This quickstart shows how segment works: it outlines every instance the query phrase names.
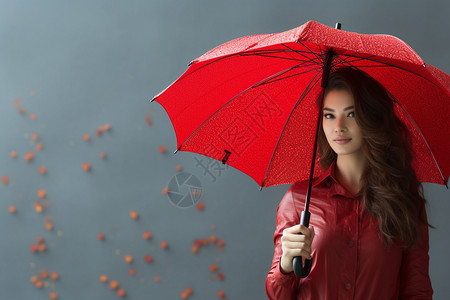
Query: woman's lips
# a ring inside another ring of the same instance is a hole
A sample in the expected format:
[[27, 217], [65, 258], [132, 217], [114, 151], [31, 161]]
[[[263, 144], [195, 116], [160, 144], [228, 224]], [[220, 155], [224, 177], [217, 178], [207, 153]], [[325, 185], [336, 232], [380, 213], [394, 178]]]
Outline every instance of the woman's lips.
[[345, 144], [351, 141], [351, 138], [337, 138], [339, 139], [334, 139], [334, 142], [338, 144]]

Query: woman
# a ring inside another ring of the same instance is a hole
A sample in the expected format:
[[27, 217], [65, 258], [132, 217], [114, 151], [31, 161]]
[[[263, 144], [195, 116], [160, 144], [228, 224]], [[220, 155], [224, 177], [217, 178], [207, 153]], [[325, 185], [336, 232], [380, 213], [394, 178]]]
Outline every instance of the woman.
[[[411, 166], [412, 156], [410, 152], [407, 127], [394, 115], [393, 104], [386, 91], [380, 84], [364, 72], [348, 68], [339, 70], [331, 74], [325, 91], [323, 115], [319, 139], [319, 149], [322, 175], [313, 182], [310, 209], [311, 214], [310, 229], [299, 225], [299, 211], [303, 206], [308, 182], [297, 182], [291, 186], [280, 203], [277, 212], [277, 227], [274, 235], [275, 251], [271, 269], [266, 280], [266, 292], [270, 299], [374, 299], [378, 300], [401, 299], [432, 299], [432, 290], [428, 272], [428, 226], [425, 210], [425, 201], [421, 187]], [[314, 258], [310, 274], [304, 279], [297, 278], [293, 272], [292, 260], [296, 255], [307, 259]]]

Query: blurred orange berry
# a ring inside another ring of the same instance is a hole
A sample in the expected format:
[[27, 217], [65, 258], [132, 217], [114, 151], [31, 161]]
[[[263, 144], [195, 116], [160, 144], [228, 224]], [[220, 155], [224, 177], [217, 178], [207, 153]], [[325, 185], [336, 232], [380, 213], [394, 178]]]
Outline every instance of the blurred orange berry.
[[52, 272], [50, 278], [54, 281], [55, 281], [59, 279], [59, 274], [56, 272]]
[[176, 171], [180, 172], [181, 170], [182, 172], [182, 168], [183, 169], [181, 165], [177, 165], [176, 167]]
[[223, 290], [219, 290], [217, 293], [217, 297], [221, 299], [225, 297], [225, 294]]
[[130, 276], [134, 276], [136, 272], [135, 271], [135, 270], [131, 268], [131, 270], [130, 268], [128, 272]]
[[36, 241], [39, 245], [40, 244], [44, 243], [45, 241], [44, 237], [40, 236], [36, 239]]
[[132, 219], [136, 220], [140, 217], [139, 216], [138, 212], [134, 211], [131, 211], [130, 214], [129, 214]]
[[147, 254], [148, 255], [145, 255], [144, 259], [146, 263], [151, 263], [153, 261], [153, 257], [151, 255]]
[[101, 156], [99, 157], [103, 159], [107, 157], [106, 156], [105, 152], [100, 152], [99, 156]]
[[39, 252], [43, 252], [47, 250], [47, 247], [45, 243], [41, 244], [38, 245]]
[[108, 281], [108, 277], [105, 275], [100, 275], [99, 278], [100, 282], [106, 283]]
[[218, 239], [217, 244], [219, 247], [223, 247], [225, 245], [225, 241], [223, 240], [219, 240]]
[[34, 152], [32, 151], [28, 152], [26, 155], [25, 153], [24, 160], [28, 162], [32, 160], [33, 160], [34, 156], [34, 153]]
[[198, 202], [196, 205], [197, 210], [199, 211], [203, 211], [205, 207], [205, 204], [202, 202]]
[[51, 222], [47, 221], [45, 224], [45, 228], [49, 231], [52, 231], [53, 229], [53, 224]]
[[120, 297], [124, 297], [125, 295], [126, 294], [124, 289], [122, 288], [117, 291], [117, 295]]
[[89, 141], [90, 139], [90, 135], [88, 134], [84, 134], [83, 137], [84, 142], [85, 141]]
[[111, 129], [111, 125], [107, 123], [107, 124], [104, 125], [99, 127], [99, 130], [103, 131], [107, 131]]
[[109, 287], [114, 290], [118, 288], [119, 285], [117, 281], [116, 280], [112, 280], [111, 282], [110, 280]]
[[209, 237], [211, 243], [216, 243], [217, 239], [215, 235], [211, 235], [210, 238]]
[[101, 130], [97, 130], [96, 132], [96, 136], [100, 137], [102, 135], [102, 131]]
[[218, 273], [217, 276], [219, 280], [223, 281], [225, 277], [223, 273]]
[[189, 295], [188, 294], [186, 291], [182, 291], [180, 294], [180, 298], [183, 299], [187, 299]]
[[2, 182], [5, 184], [8, 184], [9, 182], [9, 177], [6, 175], [5, 174], [2, 178]]
[[163, 195], [168, 194], [169, 191], [168, 187], [164, 187], [162, 190], [162, 194], [165, 194]]
[[45, 198], [46, 196], [46, 190], [44, 189], [39, 189], [37, 193], [38, 197], [41, 198]]
[[39, 246], [35, 244], [34, 244], [30, 246], [30, 251], [34, 253], [38, 252], [39, 250]]
[[145, 119], [146, 123], [148, 126], [152, 126], [152, 122], [148, 115], [145, 115]]
[[163, 241], [160, 243], [160, 247], [165, 250], [166, 249], [168, 248], [168, 245], [167, 241]]
[[32, 283], [36, 283], [34, 282], [40, 281], [39, 277], [35, 275], [33, 275], [34, 276], [31, 276], [30, 280]]
[[20, 100], [21, 102], [20, 98], [16, 98], [13, 103], [15, 105], [13, 106], [19, 107], [20, 105]]
[[44, 269], [43, 269], [39, 271], [39, 276], [44, 279], [47, 279], [49, 275], [47, 271]]
[[153, 278], [154, 282], [160, 282], [161, 278], [160, 276], [154, 276]]
[[36, 118], [36, 114], [35, 113], [31, 113], [30, 115], [30, 119], [33, 120], [37, 119]]
[[98, 233], [97, 235], [97, 239], [100, 240], [104, 240], [105, 239], [105, 235], [102, 233]]
[[193, 292], [193, 290], [189, 285], [185, 290], [188, 295], [188, 296], [192, 294]]
[[17, 210], [15, 206], [14, 205], [10, 205], [12, 206], [9, 206], [9, 212], [14, 214], [15, 212], [16, 214]]
[[21, 114], [25, 114], [25, 109], [21, 107], [19, 109], [19, 113]]
[[34, 283], [36, 288], [40, 288], [39, 289], [43, 287], [43, 282], [39, 280]]
[[36, 146], [36, 150], [38, 151], [42, 151], [43, 149], [43, 144], [42, 143], [38, 143]]
[[58, 294], [55, 292], [51, 292], [49, 296], [51, 298], [49, 299], [55, 300], [53, 299], [58, 299]]
[[35, 204], [35, 208], [36, 212], [41, 213], [43, 212], [43, 206], [38, 200]]
[[40, 166], [39, 168], [39, 172], [41, 175], [45, 175], [46, 173], [46, 167], [44, 166]]
[[159, 152], [162, 153], [166, 153], [167, 152], [167, 148], [164, 146], [159, 146], [158, 149]]
[[211, 272], [216, 272], [219, 268], [217, 264], [211, 264], [209, 268]]
[[132, 263], [133, 261], [133, 256], [131, 255], [125, 255], [124, 258], [125, 262], [128, 263]]
[[36, 141], [37, 139], [38, 141], [39, 135], [37, 133], [33, 133], [32, 136], [32, 140]]
[[10, 154], [11, 159], [12, 158], [16, 158], [17, 156], [17, 152], [15, 151], [11, 151]]
[[144, 231], [142, 235], [143, 239], [147, 239], [146, 240], [150, 239], [152, 235], [150, 231], [146, 230], [148, 231]]
[[199, 246], [195, 245], [193, 246], [192, 246], [191, 250], [193, 253], [197, 253], [199, 250]]
[[83, 170], [87, 172], [91, 170], [91, 166], [90, 163], [86, 162], [85, 161], [82, 165]]

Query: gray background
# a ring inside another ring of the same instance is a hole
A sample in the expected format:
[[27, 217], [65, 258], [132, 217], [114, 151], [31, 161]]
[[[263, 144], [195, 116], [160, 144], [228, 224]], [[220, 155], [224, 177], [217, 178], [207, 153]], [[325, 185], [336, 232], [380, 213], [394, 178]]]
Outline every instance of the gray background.
[[[0, 176], [8, 175], [10, 183], [0, 185], [0, 299], [48, 299], [51, 291], [58, 292], [60, 299], [116, 299], [117, 295], [97, 279], [102, 273], [115, 280], [127, 291], [127, 299], [179, 299], [180, 292], [190, 285], [194, 292], [189, 299], [216, 299], [217, 290], [223, 290], [229, 299], [266, 299], [264, 282], [273, 254], [272, 234], [274, 229], [276, 208], [288, 186], [271, 187], [260, 192], [257, 184], [250, 178], [233, 169], [217, 170], [207, 159], [191, 153], [172, 154], [176, 146], [175, 134], [166, 113], [159, 104], [147, 102], [185, 71], [188, 62], [221, 43], [245, 35], [285, 31], [312, 19], [331, 26], [341, 21], [344, 30], [366, 33], [388, 33], [403, 39], [427, 62], [449, 73], [449, 1], [379, 1], [207, 0], [131, 0], [78, 1], [46, 0], [36, 1], [0, 0]], [[446, 215], [450, 210], [450, 191], [442, 186], [425, 184], [425, 192], [429, 202], [429, 219], [438, 229], [430, 231], [430, 271], [436, 299], [450, 299], [449, 277], [450, 259], [448, 255], [450, 223]], [[161, 190], [177, 172], [174, 167], [178, 164], [199, 179], [204, 190], [205, 210], [200, 212], [193, 207], [182, 209], [171, 204]], [[61, 279], [38, 291], [29, 280], [42, 269], [58, 272]], [[212, 244], [203, 248], [194, 255], [190, 250], [195, 239], [208, 237], [213, 234], [227, 243], [222, 251]], [[44, 147], [29, 164], [22, 157], [37, 145], [30, 137], [37, 132]], [[34, 209], [38, 189], [46, 189], [49, 204], [40, 215]], [[29, 249], [39, 235], [46, 239], [48, 250], [44, 253], [32, 254]], [[221, 281], [208, 269], [211, 263], [217, 263], [226, 280]], [[113, 128], [99, 137], [95, 135], [97, 128], [108, 122]], [[23, 116], [12, 103], [19, 97], [26, 112]], [[80, 166], [85, 160], [92, 164], [92, 172], [84, 172]], [[144, 230], [151, 230], [153, 237], [147, 242], [140, 237]], [[132, 254], [136, 261], [129, 265], [123, 259], [124, 254]], [[54, 230], [48, 231], [43, 227], [46, 219], [53, 221]], [[139, 211], [140, 217], [136, 222], [128, 216], [131, 210]], [[147, 265], [143, 260], [145, 254], [153, 254], [154, 262]], [[47, 166], [48, 174], [41, 176], [37, 170], [40, 165]], [[168, 241], [168, 250], [159, 249], [159, 242]], [[8, 212], [9, 205], [15, 205], [18, 211], [15, 215]], [[162, 144], [169, 150], [164, 155], [157, 151]], [[102, 231], [107, 238], [102, 242], [95, 237]], [[148, 127], [144, 119], [147, 114], [154, 124]], [[13, 149], [19, 154], [15, 160], [8, 156]], [[92, 135], [89, 143], [82, 140], [85, 133]], [[130, 267], [136, 270], [136, 276], [127, 275]], [[153, 276], [161, 276], [161, 282], [153, 282]], [[108, 159], [98, 158], [103, 150]], [[38, 117], [30, 120], [31, 112]]]

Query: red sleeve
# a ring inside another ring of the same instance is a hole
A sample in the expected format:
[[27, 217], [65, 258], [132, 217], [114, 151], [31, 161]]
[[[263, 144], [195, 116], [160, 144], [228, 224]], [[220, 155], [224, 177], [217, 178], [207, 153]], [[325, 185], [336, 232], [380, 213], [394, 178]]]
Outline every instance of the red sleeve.
[[276, 229], [273, 237], [274, 241], [275, 249], [271, 268], [266, 279], [265, 286], [268, 297], [272, 300], [280, 299], [285, 300], [292, 300], [296, 299], [299, 280], [293, 272], [286, 274], [281, 273], [280, 266], [280, 260], [282, 253], [281, 242], [281, 238], [284, 229], [300, 223], [299, 218], [294, 206], [292, 195], [292, 190], [293, 186], [291, 186], [284, 196], [279, 205], [277, 210], [276, 225]]
[[[428, 225], [421, 222], [419, 222], [419, 242], [410, 249], [404, 251], [401, 265], [400, 282], [400, 300], [431, 300], [433, 292], [429, 275], [429, 257], [428, 253], [429, 249], [429, 244]], [[426, 221], [426, 213], [424, 209], [423, 214]]]

